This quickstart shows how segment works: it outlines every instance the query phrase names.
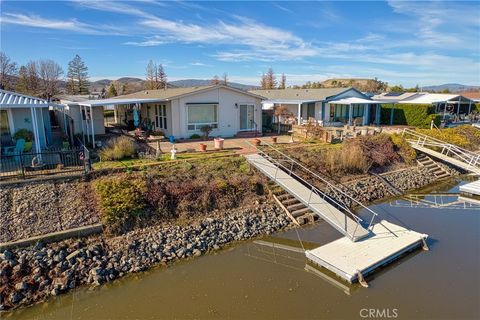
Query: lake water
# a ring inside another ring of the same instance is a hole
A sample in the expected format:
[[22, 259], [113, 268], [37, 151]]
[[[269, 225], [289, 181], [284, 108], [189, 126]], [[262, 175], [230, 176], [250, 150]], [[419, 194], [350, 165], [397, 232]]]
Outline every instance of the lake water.
[[[302, 242], [304, 246], [321, 245], [340, 237], [339, 233], [324, 222], [308, 227], [278, 233], [259, 242], [252, 241], [239, 244], [217, 253], [178, 263], [167, 268], [158, 268], [139, 274], [133, 275], [95, 289], [80, 288], [67, 294], [52, 298], [46, 302], [8, 314], [4, 319], [238, 319], [357, 319], [368, 316], [368, 309], [374, 309], [375, 314], [384, 318], [411, 319], [480, 319], [480, 207], [459, 202], [448, 207], [447, 203], [458, 200], [456, 195], [436, 198], [443, 208], [429, 208], [425, 201], [414, 207], [409, 207], [406, 201], [388, 201], [370, 206], [383, 218], [428, 235], [430, 251], [417, 250], [367, 278], [370, 288], [350, 286], [334, 277], [311, 269], [306, 264], [304, 254], [298, 251]], [[457, 193], [459, 184], [465, 182], [453, 179], [417, 193]], [[290, 250], [279, 249], [279, 244], [287, 246]], [[434, 197], [426, 197], [427, 201], [434, 203]]]

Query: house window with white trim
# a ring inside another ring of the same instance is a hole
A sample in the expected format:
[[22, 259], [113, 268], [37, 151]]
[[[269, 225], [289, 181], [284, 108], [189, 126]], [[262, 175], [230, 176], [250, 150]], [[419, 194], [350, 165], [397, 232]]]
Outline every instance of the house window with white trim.
[[218, 128], [218, 104], [187, 104], [187, 126], [188, 130], [193, 131], [200, 130], [204, 126], [209, 126], [213, 128]]
[[0, 110], [0, 135], [10, 135], [10, 127], [7, 110]]
[[156, 104], [155, 107], [155, 125], [157, 129], [167, 129], [167, 118], [166, 105], [160, 105]]

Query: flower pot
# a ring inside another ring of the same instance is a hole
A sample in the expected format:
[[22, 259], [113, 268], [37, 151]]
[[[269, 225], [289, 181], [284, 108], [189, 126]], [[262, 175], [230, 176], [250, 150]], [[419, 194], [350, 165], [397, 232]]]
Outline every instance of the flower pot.
[[278, 143], [277, 142], [277, 137], [271, 137], [271, 142], [274, 144]]
[[205, 152], [207, 148], [207, 145], [202, 143], [200, 145], [200, 151]]
[[253, 139], [253, 144], [256, 146], [260, 146], [261, 142], [261, 140], [259, 139]]
[[224, 146], [224, 139], [222, 138], [215, 138], [214, 141], [214, 145], [215, 149], [219, 150], [223, 150]]

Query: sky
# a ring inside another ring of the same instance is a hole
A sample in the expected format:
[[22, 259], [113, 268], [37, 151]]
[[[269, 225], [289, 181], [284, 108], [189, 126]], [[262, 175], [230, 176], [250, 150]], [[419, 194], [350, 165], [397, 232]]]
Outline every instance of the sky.
[[20, 65], [32, 60], [47, 58], [57, 61], [65, 69], [69, 61], [78, 53], [86, 62], [91, 80], [114, 79], [125, 76], [144, 78], [146, 65], [150, 59], [163, 64], [170, 80], [191, 78], [208, 79], [226, 72], [231, 81], [257, 85], [262, 74], [270, 67], [278, 74], [285, 73], [288, 85], [302, 84], [308, 81], [320, 81], [330, 78], [377, 78], [392, 85], [419, 86], [449, 83], [480, 85], [480, 2], [358, 1], [315, 2], [299, 1], [162, 1], [147, 0], [137, 1], [97, 1], [85, 0], [63, 1], [0, 1], [0, 49]]

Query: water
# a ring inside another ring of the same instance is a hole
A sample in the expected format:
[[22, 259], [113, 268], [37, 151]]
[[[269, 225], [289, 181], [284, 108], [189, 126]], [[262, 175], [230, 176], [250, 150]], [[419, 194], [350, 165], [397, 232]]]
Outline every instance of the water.
[[[397, 315], [399, 319], [480, 319], [480, 281], [480, 206], [461, 210], [454, 208], [437, 209], [399, 206], [398, 203], [388, 201], [370, 206], [384, 218], [394, 223], [401, 224], [420, 232], [429, 234], [429, 251], [418, 250], [367, 278], [371, 288], [365, 289], [357, 285], [349, 286], [324, 274], [306, 271], [306, 263], [303, 253], [270, 247], [253, 242], [244, 243], [223, 251], [176, 264], [167, 268], [157, 268], [147, 272], [127, 277], [96, 289], [80, 288], [71, 293], [50, 299], [46, 302], [5, 315], [4, 319], [183, 319], [187, 318], [208, 319], [357, 319], [369, 312], [361, 309], [374, 309], [383, 312], [384, 317]], [[264, 239], [266, 244], [274, 242], [294, 247], [301, 247], [299, 237], [306, 246], [326, 243], [339, 237], [338, 233], [323, 222], [315, 226], [298, 230], [289, 230]], [[458, 192], [458, 181], [453, 180], [418, 193], [445, 192], [453, 193]]]

